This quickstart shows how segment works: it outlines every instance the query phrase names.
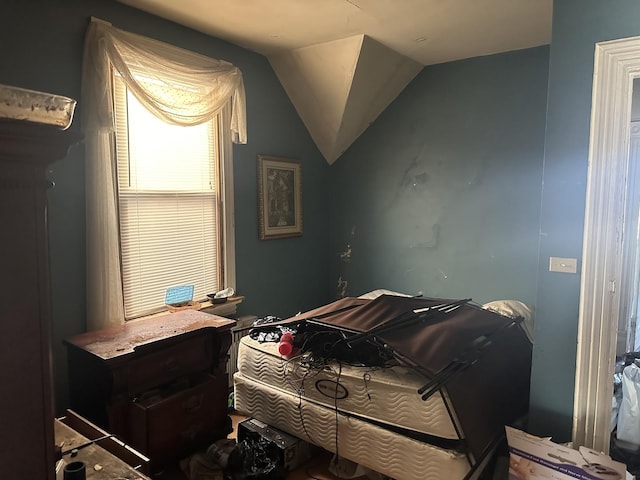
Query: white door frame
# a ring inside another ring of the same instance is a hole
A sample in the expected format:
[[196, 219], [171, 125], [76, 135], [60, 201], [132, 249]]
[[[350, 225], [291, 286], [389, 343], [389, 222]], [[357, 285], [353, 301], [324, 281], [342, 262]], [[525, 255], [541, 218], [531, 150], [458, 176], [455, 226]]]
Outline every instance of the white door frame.
[[629, 145], [633, 80], [640, 75], [640, 36], [595, 44], [595, 53], [588, 174], [586, 200], [579, 321], [578, 328], [573, 427], [573, 443], [608, 453], [609, 447], [618, 318], [620, 310], [620, 295], [623, 278], [623, 231], [629, 160]]

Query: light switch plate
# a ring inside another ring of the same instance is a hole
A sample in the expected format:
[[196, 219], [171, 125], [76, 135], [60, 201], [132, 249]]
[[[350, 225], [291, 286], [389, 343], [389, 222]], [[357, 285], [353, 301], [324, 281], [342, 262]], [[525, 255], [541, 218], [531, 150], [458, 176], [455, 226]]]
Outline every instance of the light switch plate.
[[549, 262], [549, 271], [553, 272], [566, 273], [577, 273], [577, 258], [550, 257]]

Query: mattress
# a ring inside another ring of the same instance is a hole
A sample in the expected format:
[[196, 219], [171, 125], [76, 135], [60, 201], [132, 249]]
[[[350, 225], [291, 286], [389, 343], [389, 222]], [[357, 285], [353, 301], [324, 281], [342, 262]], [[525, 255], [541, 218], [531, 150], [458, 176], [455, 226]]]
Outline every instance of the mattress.
[[[252, 335], [278, 338], [286, 328], [295, 332], [294, 343], [308, 356], [319, 361], [323, 359], [342, 359], [344, 363], [360, 363], [370, 365], [385, 365], [394, 360], [422, 374], [427, 381], [419, 390], [425, 399], [443, 392], [446, 397], [440, 403], [449, 409], [451, 420], [460, 434], [465, 452], [475, 464], [483, 460], [504, 434], [504, 425], [511, 425], [529, 411], [529, 403], [532, 345], [521, 327], [521, 318], [512, 318], [480, 307], [469, 300], [403, 297], [392, 295], [382, 295], [372, 300], [347, 297], [283, 320], [254, 325]], [[432, 430], [434, 423], [419, 420], [425, 413], [442, 415], [445, 409], [424, 405], [411, 408], [410, 427], [428, 432], [438, 440], [446, 439], [446, 432]], [[452, 448], [450, 443], [428, 441], [441, 447]], [[334, 389], [340, 394], [342, 382], [337, 382]], [[390, 428], [392, 418], [383, 419]], [[340, 409], [343, 402], [334, 401]], [[299, 396], [307, 395], [307, 387]]]
[[[247, 336], [240, 341], [238, 357], [238, 370], [244, 378], [263, 383], [299, 398], [400, 431], [405, 430], [404, 434], [418, 439], [423, 435], [449, 440], [459, 439], [444, 398], [438, 393], [423, 401], [416, 391], [427, 382], [424, 376], [404, 366], [385, 368], [359, 367], [331, 362], [323, 369], [308, 368], [299, 358], [286, 359], [281, 357], [274, 342], [259, 342]], [[438, 444], [437, 440], [431, 439], [431, 443]]]
[[240, 371], [234, 375], [235, 407], [240, 413], [248, 414], [259, 420], [366, 467], [398, 480], [422, 480], [426, 478], [442, 480], [462, 480], [470, 471], [470, 465], [465, 455], [456, 451], [444, 449], [394, 432], [358, 418], [339, 413], [337, 410], [308, 401], [304, 401], [297, 395], [247, 377]]

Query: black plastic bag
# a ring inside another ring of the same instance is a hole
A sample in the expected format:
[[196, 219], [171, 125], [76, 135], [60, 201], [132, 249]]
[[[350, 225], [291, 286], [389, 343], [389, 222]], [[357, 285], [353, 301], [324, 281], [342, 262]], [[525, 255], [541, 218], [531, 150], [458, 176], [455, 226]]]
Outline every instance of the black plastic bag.
[[232, 480], [280, 480], [286, 478], [286, 471], [282, 462], [281, 451], [275, 444], [258, 435], [252, 435], [239, 442], [229, 455], [227, 471]]

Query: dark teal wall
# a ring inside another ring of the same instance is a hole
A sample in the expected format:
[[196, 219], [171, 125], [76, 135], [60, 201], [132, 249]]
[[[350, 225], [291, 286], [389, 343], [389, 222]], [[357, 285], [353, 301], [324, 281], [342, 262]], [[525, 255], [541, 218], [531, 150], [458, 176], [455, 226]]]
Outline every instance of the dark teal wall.
[[536, 297], [538, 254], [538, 238], [548, 65], [547, 46], [426, 67], [387, 109], [332, 167], [330, 187], [334, 201], [332, 257], [334, 291], [338, 290], [339, 279], [348, 283], [347, 294], [355, 296], [377, 287], [434, 297], [470, 298], [479, 303], [497, 299], [514, 299], [533, 304]]
[[[246, 299], [239, 309], [239, 314], [273, 315], [288, 316], [329, 301], [327, 250], [326, 184], [329, 168], [310, 137], [265, 57], [133, 9], [111, 0], [4, 0], [0, 6], [0, 83], [50, 92], [79, 99], [84, 32], [91, 16], [102, 18], [118, 27], [233, 63], [243, 71], [247, 98], [248, 144], [234, 146], [237, 289]], [[57, 186], [49, 192], [49, 221], [54, 338], [54, 354], [58, 410], [66, 407], [66, 359], [61, 339], [85, 330], [84, 148], [80, 145], [73, 148], [67, 157], [51, 166], [51, 176]], [[257, 191], [256, 158], [258, 154], [280, 155], [302, 160], [303, 183], [304, 235], [300, 238], [266, 241], [258, 241]], [[83, 105], [79, 104], [73, 128], [78, 128]], [[35, 292], [24, 292], [26, 301]]]
[[553, 436], [558, 441], [570, 440], [572, 422], [576, 348], [580, 287], [579, 275], [549, 273], [548, 268], [549, 256], [577, 258], [582, 261], [582, 239], [584, 219], [594, 55], [594, 49], [597, 42], [640, 34], [640, 2], [633, 0], [554, 0], [553, 29], [550, 56], [549, 91], [541, 221], [541, 235], [536, 324], [530, 420], [530, 428], [533, 433]]
[[[117, 26], [234, 63], [243, 70], [247, 94], [249, 144], [234, 147], [238, 290], [247, 297], [239, 313], [287, 315], [328, 301], [340, 294], [339, 278], [347, 282], [346, 294], [355, 295], [377, 287], [436, 296], [471, 297], [479, 303], [498, 298], [514, 298], [536, 304], [536, 340], [532, 378], [530, 430], [563, 441], [570, 438], [574, 383], [579, 290], [579, 276], [548, 273], [548, 256], [581, 258], [594, 44], [599, 41], [640, 34], [640, 3], [635, 0], [554, 0], [553, 38], [550, 51], [544, 47], [427, 67], [331, 168], [324, 162], [264, 57], [108, 0], [4, 0], [0, 8], [0, 82], [79, 98], [83, 34], [91, 14]], [[60, 339], [85, 329], [84, 249], [84, 151], [80, 145], [51, 167], [51, 176], [57, 185], [49, 194], [54, 327], [54, 352], [59, 408], [65, 408], [66, 395], [65, 358]], [[263, 242], [257, 239], [256, 154], [284, 155], [303, 161], [304, 237]], [[544, 174], [541, 166], [548, 66], [549, 73]]]

